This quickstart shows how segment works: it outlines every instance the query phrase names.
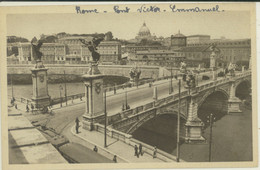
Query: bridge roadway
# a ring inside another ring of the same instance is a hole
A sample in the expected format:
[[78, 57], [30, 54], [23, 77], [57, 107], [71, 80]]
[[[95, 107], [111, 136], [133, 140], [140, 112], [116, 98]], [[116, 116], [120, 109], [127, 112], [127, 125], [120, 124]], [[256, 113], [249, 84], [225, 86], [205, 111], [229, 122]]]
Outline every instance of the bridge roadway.
[[[153, 102], [153, 92], [154, 86], [157, 86], [158, 95], [158, 99], [163, 98], [169, 95], [169, 83], [170, 79], [166, 80], [163, 80], [156, 82], [150, 88], [147, 83], [138, 87], [127, 88], [127, 101], [131, 108], [137, 107], [146, 103]], [[55, 129], [56, 132], [61, 133], [64, 128], [72, 121], [76, 119], [76, 117], [82, 116], [85, 112], [85, 104], [86, 103], [82, 102], [75, 105], [66, 107], [58, 108], [54, 110], [54, 116], [50, 116], [48, 119], [47, 127]], [[118, 113], [122, 111], [122, 104], [125, 103], [125, 89], [117, 90], [117, 94], [115, 95], [111, 92], [107, 94], [107, 111], [108, 117]], [[174, 93], [178, 92], [178, 80], [173, 79], [173, 85]], [[207, 80], [199, 81], [199, 84], [203, 84], [213, 80]], [[182, 84], [181, 91], [186, 90]], [[208, 72], [203, 74], [209, 74]]]
[[[107, 109], [108, 117], [118, 113], [122, 111], [122, 104], [125, 103], [125, 90], [127, 90], [127, 101], [131, 108], [137, 107], [146, 103], [153, 101], [153, 90], [154, 86], [157, 86], [158, 95], [158, 99], [162, 98], [169, 95], [169, 85], [170, 79], [166, 80], [156, 81], [150, 88], [147, 83], [138, 87], [132, 87], [130, 88], [117, 90], [117, 94], [114, 95], [112, 91], [107, 93]], [[85, 102], [79, 101], [74, 101], [74, 104], [64, 107], [60, 108], [58, 104], [53, 110], [54, 115], [45, 115], [39, 116], [39, 120], [35, 115], [29, 118], [34, 121], [39, 121], [39, 124], [43, 123], [45, 125], [49, 128], [54, 129], [57, 133], [61, 133], [62, 131], [67, 125], [78, 117], [82, 116], [85, 112]], [[178, 83], [176, 79], [173, 79], [173, 85], [174, 93], [178, 92]], [[203, 75], [208, 75], [210, 78], [211, 72], [200, 73], [200, 80]], [[207, 80], [199, 81], [199, 84], [209, 82], [211, 79]], [[181, 91], [185, 90], [182, 83], [182, 87]], [[65, 103], [62, 104], [65, 106]]]

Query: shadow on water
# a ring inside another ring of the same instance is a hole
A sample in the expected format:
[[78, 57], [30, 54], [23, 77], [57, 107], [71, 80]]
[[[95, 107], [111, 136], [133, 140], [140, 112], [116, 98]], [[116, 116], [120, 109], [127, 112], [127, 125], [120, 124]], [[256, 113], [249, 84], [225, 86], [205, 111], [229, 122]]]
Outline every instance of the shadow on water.
[[[163, 115], [150, 120], [145, 123], [140, 127], [132, 134], [134, 138], [152, 146], [155, 146], [160, 149], [171, 154], [177, 145], [177, 119], [175, 116], [169, 115]], [[181, 131], [180, 136], [183, 136], [184, 127], [184, 122], [185, 121], [181, 120]], [[184, 140], [180, 139], [180, 144], [184, 143]]]

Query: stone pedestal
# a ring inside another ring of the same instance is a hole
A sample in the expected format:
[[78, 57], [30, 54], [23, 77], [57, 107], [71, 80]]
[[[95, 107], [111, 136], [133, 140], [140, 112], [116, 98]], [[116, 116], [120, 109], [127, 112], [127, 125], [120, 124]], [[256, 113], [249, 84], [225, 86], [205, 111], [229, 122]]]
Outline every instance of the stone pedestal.
[[98, 69], [97, 63], [96, 65], [92, 63], [90, 69], [86, 75], [83, 75], [83, 79], [85, 86], [85, 95], [86, 101], [85, 99], [86, 110], [84, 115], [83, 116], [83, 128], [91, 131], [92, 130], [94, 129], [94, 123], [101, 122], [104, 118], [104, 112], [103, 93], [103, 79], [104, 75], [102, 75]]
[[233, 84], [231, 84], [230, 89], [230, 96], [228, 102], [228, 113], [237, 113], [241, 112], [240, 107], [240, 103], [241, 103], [240, 99], [238, 99], [235, 95], [235, 89], [234, 80], [230, 82]]
[[42, 109], [50, 105], [50, 97], [48, 94], [47, 75], [47, 71], [48, 69], [44, 67], [41, 61], [37, 61], [35, 68], [31, 69], [32, 75], [33, 92], [32, 101], [36, 109]]
[[243, 111], [240, 110], [240, 106], [241, 100], [236, 97], [229, 99], [228, 102], [228, 113], [239, 113]]
[[189, 143], [192, 142], [200, 142], [205, 141], [204, 137], [202, 135], [202, 129], [204, 125], [204, 123], [198, 118], [197, 113], [198, 107], [196, 103], [194, 103], [191, 99], [190, 105], [189, 103], [188, 117], [187, 121], [185, 125], [186, 129], [186, 132], [185, 141]]

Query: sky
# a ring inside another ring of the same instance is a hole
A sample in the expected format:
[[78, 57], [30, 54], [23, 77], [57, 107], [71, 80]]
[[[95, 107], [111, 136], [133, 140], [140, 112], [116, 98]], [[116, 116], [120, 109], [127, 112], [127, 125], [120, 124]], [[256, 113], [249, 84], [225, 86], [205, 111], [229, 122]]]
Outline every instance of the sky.
[[109, 13], [89, 14], [85, 15], [75, 14], [11, 14], [7, 15], [7, 35], [10, 36], [12, 35], [24, 37], [30, 40], [35, 36], [39, 38], [41, 34], [55, 34], [61, 32], [73, 34], [107, 33], [106, 32], [111, 31], [115, 38], [124, 39], [134, 39], [143, 23], [145, 22], [151, 33], [157, 36], [169, 37], [174, 34], [178, 33], [178, 29], [183, 34], [187, 36], [197, 34], [203, 34], [210, 35], [212, 39], [223, 36], [229, 39], [237, 39], [250, 38], [250, 12], [233, 12], [209, 13], [173, 13], [169, 12], [161, 13], [131, 13], [125, 14]]

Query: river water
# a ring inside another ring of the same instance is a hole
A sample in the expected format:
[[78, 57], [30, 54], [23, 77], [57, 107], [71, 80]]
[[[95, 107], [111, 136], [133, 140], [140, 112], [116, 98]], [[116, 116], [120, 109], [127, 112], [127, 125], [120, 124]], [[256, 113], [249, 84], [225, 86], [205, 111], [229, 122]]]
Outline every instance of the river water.
[[[252, 112], [250, 107], [241, 104], [240, 108], [243, 112], [241, 113], [226, 114], [214, 124], [213, 128], [212, 161], [220, 162], [221, 161], [248, 161], [252, 160]], [[176, 156], [176, 126], [177, 122], [176, 118], [167, 118], [163, 120], [158, 120], [158, 116], [154, 119], [147, 122], [137, 130], [133, 133], [133, 137], [139, 140], [152, 146], [154, 146], [171, 154]], [[181, 156], [180, 158], [186, 161], [197, 162], [201, 162], [208, 161], [209, 149], [208, 141], [209, 139], [209, 127], [206, 127], [203, 132], [203, 135], [206, 140], [206, 143], [194, 144], [186, 144], [182, 139], [180, 149]]]
[[[19, 99], [21, 97], [30, 99], [32, 96], [32, 85], [13, 85], [13, 89], [14, 97]], [[65, 96], [65, 91], [64, 84], [48, 84], [48, 91], [51, 98], [56, 98], [60, 97], [60, 90], [62, 96]], [[68, 96], [71, 95], [82, 93], [84, 93], [84, 84], [82, 83], [66, 83], [67, 93]], [[9, 99], [12, 95], [12, 89], [10, 85], [8, 85], [8, 97]], [[60, 85], [61, 86], [63, 87], [61, 91], [60, 89]]]

